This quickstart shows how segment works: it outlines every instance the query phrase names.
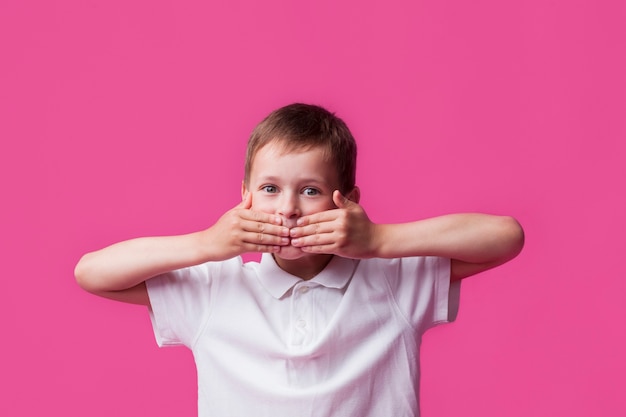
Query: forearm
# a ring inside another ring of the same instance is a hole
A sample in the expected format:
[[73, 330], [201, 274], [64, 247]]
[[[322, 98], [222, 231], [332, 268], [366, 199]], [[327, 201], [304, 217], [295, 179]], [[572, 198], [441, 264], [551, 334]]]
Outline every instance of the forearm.
[[149, 300], [144, 281], [161, 274], [178, 269], [211, 261], [222, 261], [249, 252], [275, 252], [283, 245], [289, 244], [289, 229], [281, 225], [281, 219], [274, 215], [250, 210], [251, 206], [251, 193], [240, 204], [228, 211], [211, 227], [203, 231], [177, 236], [153, 237], [139, 238], [121, 242], [83, 256], [78, 263], [75, 269], [76, 280], [82, 288], [95, 294], [121, 301], [149, 305]]
[[495, 265], [506, 262], [516, 256], [523, 246], [523, 232], [517, 221], [510, 217], [470, 213], [472, 214], [453, 214], [402, 224], [377, 225], [376, 242], [377, 252], [376, 256], [386, 258], [416, 256], [439, 256], [474, 264], [491, 264]]
[[203, 248], [204, 231], [185, 235], [175, 236], [138, 238], [118, 243], [97, 251], [86, 254], [80, 260], [75, 269], [75, 274], [77, 281], [81, 287], [90, 292], [122, 291], [132, 287], [150, 278], [166, 272], [208, 261], [210, 257]]

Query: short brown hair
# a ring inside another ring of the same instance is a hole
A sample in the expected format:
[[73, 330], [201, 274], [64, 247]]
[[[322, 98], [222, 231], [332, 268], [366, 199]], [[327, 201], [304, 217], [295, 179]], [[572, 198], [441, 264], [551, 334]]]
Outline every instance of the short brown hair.
[[324, 149], [326, 157], [332, 161], [337, 169], [341, 193], [351, 192], [355, 185], [357, 147], [354, 139], [346, 124], [339, 117], [320, 106], [298, 103], [294, 103], [278, 109], [269, 114], [253, 131], [248, 141], [246, 157], [244, 182], [248, 186], [250, 172], [255, 155], [262, 147], [273, 141], [280, 141], [287, 151], [302, 150], [320, 146]]

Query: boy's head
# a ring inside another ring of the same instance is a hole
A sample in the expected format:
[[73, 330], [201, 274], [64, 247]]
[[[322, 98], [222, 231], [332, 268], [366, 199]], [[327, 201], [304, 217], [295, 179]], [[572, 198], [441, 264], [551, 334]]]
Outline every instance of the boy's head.
[[249, 185], [251, 168], [258, 151], [266, 145], [274, 142], [283, 147], [286, 152], [300, 151], [318, 147], [323, 149], [325, 157], [336, 167], [340, 185], [340, 191], [345, 194], [354, 189], [355, 183], [357, 147], [354, 138], [345, 123], [332, 113], [321, 107], [307, 104], [295, 103], [278, 109], [269, 114], [253, 131], [248, 142], [245, 166], [244, 184]]

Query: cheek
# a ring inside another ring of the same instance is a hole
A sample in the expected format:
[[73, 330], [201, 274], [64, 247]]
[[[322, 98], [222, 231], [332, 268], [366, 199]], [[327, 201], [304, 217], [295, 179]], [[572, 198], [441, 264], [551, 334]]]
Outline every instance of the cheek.
[[304, 209], [303, 210], [304, 214], [312, 214], [336, 208], [332, 201], [333, 200], [329, 200], [324, 199], [322, 200], [318, 200], [310, 202], [304, 205]]
[[268, 213], [275, 213], [275, 208], [271, 201], [264, 197], [259, 195], [253, 194], [252, 199], [251, 206], [251, 210], [263, 212]]

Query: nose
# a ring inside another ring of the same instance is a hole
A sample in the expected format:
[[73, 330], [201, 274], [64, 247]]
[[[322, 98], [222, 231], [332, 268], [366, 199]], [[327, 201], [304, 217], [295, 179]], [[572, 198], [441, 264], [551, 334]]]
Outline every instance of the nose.
[[298, 202], [297, 196], [293, 193], [284, 193], [281, 199], [277, 215], [278, 214], [285, 219], [294, 220], [300, 217], [301, 213]]

